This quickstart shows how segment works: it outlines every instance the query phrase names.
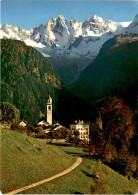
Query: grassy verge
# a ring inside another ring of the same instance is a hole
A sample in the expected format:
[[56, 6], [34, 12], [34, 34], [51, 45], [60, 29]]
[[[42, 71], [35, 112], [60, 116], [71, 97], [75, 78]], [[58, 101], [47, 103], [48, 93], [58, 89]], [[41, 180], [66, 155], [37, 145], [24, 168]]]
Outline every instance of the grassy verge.
[[[97, 164], [98, 166], [97, 160], [90, 158], [83, 152], [81, 148], [70, 146], [72, 145], [66, 144], [55, 144], [57, 147], [69, 154], [69, 153], [73, 155], [79, 155], [83, 156], [83, 162], [74, 170], [66, 175], [49, 182], [23, 192], [25, 194], [60, 194], [92, 194], [93, 189], [96, 187], [97, 183], [95, 182], [94, 175], [97, 170]], [[132, 194], [137, 192], [137, 187], [136, 182], [137, 181], [132, 178], [129, 180], [123, 176], [119, 174], [107, 166], [103, 164], [101, 164], [100, 170], [100, 185], [97, 187], [99, 188], [104, 186], [104, 194]]]
[[2, 129], [1, 132], [1, 143], [2, 147], [1, 152], [1, 189], [2, 193], [5, 193], [33, 183], [47, 178], [56, 174], [64, 170], [69, 167], [74, 163], [76, 159], [73, 157], [65, 153], [57, 147], [52, 145], [48, 145], [44, 142], [35, 139], [25, 135], [16, 132], [11, 130]]

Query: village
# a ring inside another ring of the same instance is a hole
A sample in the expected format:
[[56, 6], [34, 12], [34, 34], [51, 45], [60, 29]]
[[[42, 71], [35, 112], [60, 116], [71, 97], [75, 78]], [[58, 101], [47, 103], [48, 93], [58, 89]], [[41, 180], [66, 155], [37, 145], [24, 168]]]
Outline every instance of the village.
[[[47, 138], [55, 140], [56, 139], [60, 139], [59, 141], [63, 142], [66, 141], [66, 138], [69, 139], [69, 137], [72, 138], [76, 138], [81, 141], [88, 143], [90, 142], [90, 122], [86, 122], [82, 120], [76, 120], [75, 119], [74, 124], [69, 124], [70, 128], [66, 127], [53, 119], [52, 106], [52, 99], [50, 95], [49, 96], [47, 99], [46, 105], [47, 109], [47, 114], [45, 118], [45, 115], [42, 115], [42, 120], [40, 117], [39, 123], [38, 121], [35, 128], [37, 131], [37, 133], [34, 133], [34, 131], [31, 135], [36, 137], [43, 138]], [[22, 120], [19, 124], [20, 128], [26, 128], [28, 124], [27, 125], [27, 121]], [[38, 133], [38, 137], [37, 135]]]

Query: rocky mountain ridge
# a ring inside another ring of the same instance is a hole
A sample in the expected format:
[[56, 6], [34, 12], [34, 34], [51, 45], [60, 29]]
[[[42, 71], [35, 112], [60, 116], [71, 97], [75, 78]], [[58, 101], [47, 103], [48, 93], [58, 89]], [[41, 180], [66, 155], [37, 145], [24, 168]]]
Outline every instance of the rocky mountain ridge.
[[[55, 55], [61, 55], [71, 57], [78, 57], [81, 55], [91, 58], [95, 55], [97, 55], [97, 53], [101, 47], [98, 43], [96, 48], [93, 50], [91, 46], [97, 42], [101, 42], [105, 41], [109, 38], [110, 38], [116, 34], [124, 33], [126, 29], [130, 22], [123, 23], [119, 23], [111, 21], [112, 20], [103, 19], [95, 15], [89, 18], [84, 22], [80, 22], [72, 17], [70, 23], [65, 19], [63, 15], [60, 15], [57, 19], [52, 17], [47, 24], [43, 25], [42, 24], [38, 27], [36, 27], [30, 30], [27, 30], [10, 25], [6, 24], [1, 26], [1, 37], [11, 38], [20, 40], [25, 41], [26, 44], [39, 48], [43, 54], [50, 54], [51, 49], [52, 50], [56, 51]], [[87, 48], [84, 49], [84, 45], [87, 44]], [[35, 42], [33, 46], [33, 42]]]
[[65, 19], [63, 15], [60, 15], [57, 19], [52, 17], [47, 24], [36, 27], [30, 30], [27, 30], [10, 25], [6, 24], [1, 26], [0, 38], [6, 37], [10, 39], [15, 39], [24, 41], [28, 45], [34, 47], [50, 61], [61, 78], [63, 83], [66, 87], [73, 82], [77, 80], [79, 76], [81, 71], [87, 67], [95, 58], [98, 54], [103, 44], [108, 40], [118, 34], [135, 33], [138, 31], [138, 14], [132, 22], [124, 22], [118, 23], [110, 20], [104, 19], [95, 15], [89, 18], [87, 18], [85, 22], [81, 22], [77, 20], [72, 17], [69, 22]]

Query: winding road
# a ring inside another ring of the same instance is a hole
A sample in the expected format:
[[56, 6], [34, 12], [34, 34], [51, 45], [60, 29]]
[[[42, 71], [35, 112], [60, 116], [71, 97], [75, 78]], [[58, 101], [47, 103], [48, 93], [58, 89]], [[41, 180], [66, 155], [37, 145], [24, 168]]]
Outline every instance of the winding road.
[[76, 161], [72, 166], [65, 170], [55, 175], [43, 180], [37, 182], [32, 184], [18, 189], [7, 193], [5, 194], [16, 194], [23, 191], [37, 186], [45, 183], [49, 181], [53, 180], [66, 174], [70, 172], [78, 166], [80, 166], [78, 165], [82, 162], [82, 158], [81, 157], [77, 157]]

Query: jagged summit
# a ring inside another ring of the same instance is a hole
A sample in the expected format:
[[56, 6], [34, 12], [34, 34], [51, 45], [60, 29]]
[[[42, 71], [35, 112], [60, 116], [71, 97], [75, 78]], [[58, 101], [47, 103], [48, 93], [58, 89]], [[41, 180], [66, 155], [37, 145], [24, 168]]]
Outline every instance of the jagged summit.
[[[28, 31], [27, 30], [10, 25], [6, 24], [1, 26], [0, 38], [6, 37], [10, 39], [15, 39], [24, 41], [28, 45], [30, 45], [34, 47], [46, 57], [50, 57], [49, 59], [52, 63], [54, 67], [60, 76], [61, 71], [59, 73], [58, 70], [58, 66], [69, 67], [75, 67], [71, 73], [76, 80], [80, 73], [97, 55], [103, 44], [104, 43], [115, 35], [121, 34], [132, 33], [138, 34], [138, 14], [131, 23], [129, 22], [122, 22], [118, 23], [108, 19], [104, 19], [96, 15], [94, 15], [88, 18], [83, 22], [79, 21], [72, 17], [70, 21], [67, 21], [63, 15], [60, 15], [56, 18], [52, 17], [45, 25], [42, 24]], [[68, 60], [65, 62], [66, 58]], [[61, 67], [59, 69], [60, 71]]]
[[92, 16], [90, 21], [93, 22], [103, 22], [103, 18], [100, 17], [96, 15], [94, 15]]
[[[87, 18], [85, 22], [81, 22], [72, 17], [69, 23], [63, 15], [59, 15], [57, 19], [53, 17], [44, 25], [42, 24], [37, 27], [34, 28], [29, 31], [10, 25], [4, 24], [6, 25], [2, 25], [2, 28], [1, 37], [6, 36], [9, 38], [14, 38], [28, 42], [27, 39], [30, 39], [29, 43], [30, 45], [33, 41], [39, 44], [38, 48], [43, 47], [47, 46], [46, 47], [50, 46], [53, 47], [53, 45], [60, 47], [60, 46], [65, 48], [69, 47], [71, 49], [70, 44], [73, 44], [74, 41], [81, 36], [82, 37], [89, 37], [89, 40], [96, 36], [102, 36], [106, 33], [108, 32], [112, 33], [119, 29], [118, 33], [122, 33], [123, 31], [123, 27], [121, 24], [114, 22], [110, 20], [104, 19], [96, 15], [90, 16], [92, 17]], [[76, 52], [78, 53], [78, 49]], [[135, 18], [134, 21], [136, 20], [137, 21]], [[87, 53], [89, 52], [88, 50]], [[82, 56], [82, 51], [81, 54]]]
[[[4, 37], [15, 39], [22, 40], [27, 44], [36, 47], [44, 54], [48, 54], [53, 55], [53, 50], [55, 56], [66, 56], [71, 57], [73, 56], [78, 58], [81, 56], [85, 56], [92, 59], [94, 57], [98, 54], [99, 50], [104, 42], [112, 37], [117, 34], [128, 32], [134, 32], [136, 33], [138, 25], [138, 16], [137, 14], [132, 23], [128, 27], [126, 23], [124, 28], [123, 23], [114, 22], [110, 20], [104, 19], [96, 15], [90, 16], [92, 17], [87, 18], [85, 22], [81, 22], [72, 17], [69, 23], [63, 15], [59, 15], [57, 19], [53, 17], [44, 25], [40, 25], [28, 31], [27, 30], [10, 25], [6, 24], [1, 26], [1, 38]], [[94, 43], [94, 48], [93, 46]]]
[[138, 13], [134, 18], [134, 19], [130, 24], [127, 29], [127, 33], [133, 33], [138, 34]]
[[66, 20], [65, 19], [63, 15], [59, 15], [58, 18], [58, 19], [64, 21], [62, 20]]

